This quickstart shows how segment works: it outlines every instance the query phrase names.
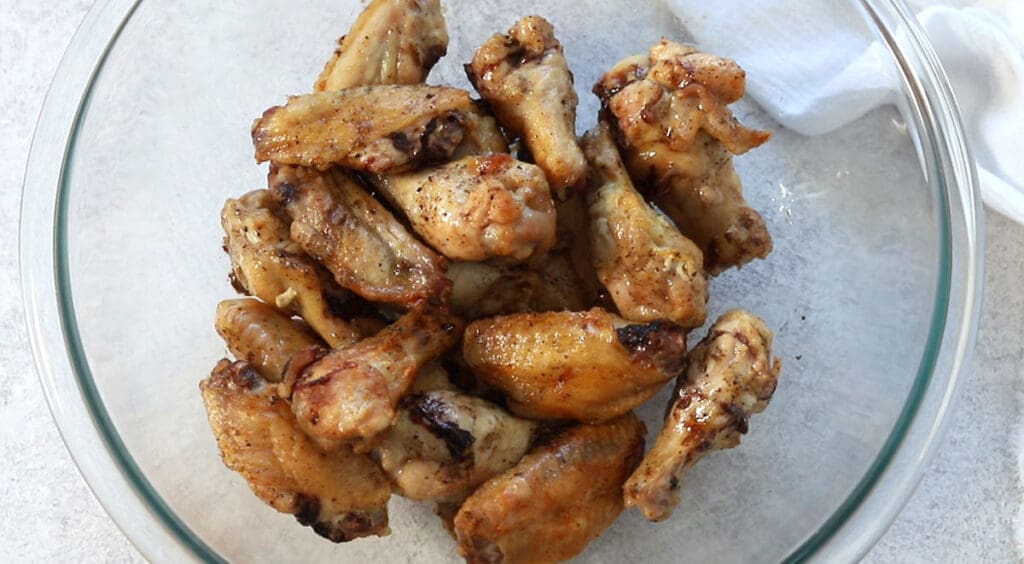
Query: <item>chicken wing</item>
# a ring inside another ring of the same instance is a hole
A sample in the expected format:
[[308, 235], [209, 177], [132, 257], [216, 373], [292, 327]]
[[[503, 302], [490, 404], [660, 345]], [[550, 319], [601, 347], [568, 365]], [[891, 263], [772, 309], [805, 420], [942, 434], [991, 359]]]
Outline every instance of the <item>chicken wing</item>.
[[314, 92], [341, 90], [357, 86], [381, 84], [415, 84], [424, 82], [432, 67], [447, 52], [448, 35], [439, 0], [373, 0], [362, 12], [347, 34], [340, 39], [334, 55], [328, 62], [314, 85]]
[[471, 63], [466, 68], [468, 77], [483, 98], [489, 102], [502, 126], [515, 135], [524, 139], [537, 164], [544, 170], [552, 189], [561, 199], [565, 199], [568, 189], [579, 186], [585, 181], [586, 165], [576, 140], [575, 123], [578, 98], [573, 87], [573, 78], [551, 24], [539, 16], [528, 16], [515, 23], [506, 35], [496, 33], [478, 49]]
[[770, 133], [741, 126], [726, 106], [743, 96], [744, 72], [734, 61], [698, 52], [693, 48], [662, 40], [646, 57], [631, 57], [619, 63], [600, 80], [593, 90], [603, 102], [606, 116], [615, 129], [625, 162], [633, 179], [646, 185], [655, 204], [671, 217], [681, 232], [696, 243], [703, 251], [705, 268], [712, 274], [768, 255], [772, 247], [771, 239], [761, 216], [747, 205], [743, 197], [741, 183], [732, 166], [732, 154], [741, 154], [768, 141]]
[[703, 325], [706, 315], [707, 287], [701, 251], [694, 243], [682, 235], [669, 219], [649, 205], [635, 189], [621, 161], [609, 128], [604, 122], [585, 136], [582, 144], [589, 164], [594, 185], [589, 193], [590, 232], [593, 263], [603, 285], [607, 288], [621, 315], [631, 321], [638, 322], [667, 319], [689, 330]]
[[291, 97], [285, 106], [270, 107], [253, 125], [252, 136], [258, 162], [272, 161], [281, 164], [300, 165], [324, 170], [335, 165], [373, 173], [401, 172], [422, 164], [447, 160], [464, 137], [474, 107], [467, 91], [453, 88], [421, 85], [375, 85]]
[[450, 304], [455, 312], [465, 318], [471, 320], [489, 316], [527, 311], [531, 300], [542, 284], [540, 277], [536, 272], [525, 268], [479, 262], [452, 262], [448, 268], [447, 275], [453, 282]]
[[460, 501], [466, 497], [480, 484], [515, 465], [529, 449], [536, 424], [511, 415], [498, 406], [485, 400], [454, 391], [434, 391], [403, 397], [397, 421], [384, 435], [374, 452], [399, 494], [417, 500]]
[[374, 177], [373, 182], [380, 192], [402, 211], [416, 232], [437, 251], [454, 260], [477, 261], [498, 257], [511, 262], [521, 262], [536, 254], [544, 253], [554, 244], [556, 219], [554, 205], [544, 173], [536, 166], [518, 161], [505, 153], [486, 156], [471, 156], [439, 166], [416, 172]]
[[679, 488], [685, 473], [706, 454], [716, 450], [732, 448], [739, 445], [741, 435], [747, 432], [749, 415], [764, 411], [775, 390], [781, 362], [771, 359], [772, 334], [760, 319], [743, 310], [732, 310], [718, 319], [705, 339], [688, 354], [685, 372], [680, 376], [674, 400], [667, 414], [664, 426], [654, 445], [626, 484], [624, 491], [626, 507], [637, 506], [647, 519], [658, 521], [668, 518], [679, 501]]
[[328, 269], [342, 286], [369, 300], [406, 305], [426, 297], [443, 295], [451, 283], [444, 276], [444, 260], [416, 239], [376, 200], [364, 190], [346, 173], [339, 170], [320, 172], [299, 167], [281, 166], [272, 168], [269, 181], [273, 193], [291, 220], [291, 238]]
[[475, 321], [466, 330], [463, 342], [463, 358], [478, 378], [508, 395], [508, 405], [512, 412], [525, 417], [547, 419], [576, 419], [587, 422], [606, 421], [626, 412], [652, 397], [663, 384], [677, 374], [682, 365], [686, 344], [685, 331], [671, 322], [655, 321], [642, 324], [632, 324], [599, 308], [583, 312], [558, 312], [512, 315]]
[[541, 261], [536, 270], [539, 280], [539, 284], [528, 302], [530, 310], [537, 312], [560, 311], [579, 311], [587, 309], [593, 305], [593, 301], [581, 281], [568, 249], [560, 249], [550, 253]]
[[226, 234], [224, 245], [231, 259], [233, 281], [249, 294], [303, 318], [331, 346], [342, 346], [357, 340], [358, 335], [348, 323], [331, 312], [325, 293], [325, 282], [320, 268], [289, 236], [289, 225], [276, 213], [274, 200], [267, 190], [256, 190], [236, 199], [227, 199], [221, 215], [222, 225]]
[[324, 346], [323, 342], [314, 335], [306, 325], [290, 317], [274, 307], [254, 299], [247, 298], [221, 301], [217, 308], [215, 325], [218, 333], [226, 342], [230, 351], [237, 359], [245, 361], [258, 371], [263, 378], [271, 382], [279, 382], [282, 378], [285, 367], [291, 357], [300, 351], [315, 346]]
[[511, 469], [485, 483], [465, 501], [453, 521], [461, 554], [471, 563], [559, 562], [575, 556], [612, 524], [623, 509], [621, 494], [623, 482], [636, 466], [643, 453], [645, 428], [631, 412], [606, 423], [598, 425], [578, 425], [562, 432], [549, 443], [536, 447]]
[[335, 542], [342, 542], [365, 536], [389, 534], [387, 504], [391, 493], [388, 481], [378, 466], [367, 455], [356, 455], [347, 445], [333, 452], [324, 451], [298, 428], [287, 401], [277, 395], [273, 386], [267, 384], [247, 362], [222, 360], [200, 387], [212, 429], [226, 466], [241, 475], [259, 498], [280, 512], [294, 514], [299, 522], [312, 527], [316, 533]]
[[289, 396], [300, 427], [312, 436], [335, 440], [372, 437], [387, 428], [395, 421], [398, 402], [408, 389], [422, 366], [455, 344], [459, 337], [461, 322], [425, 300], [396, 322], [373, 336], [348, 347], [321, 352], [321, 359], [317, 355], [295, 356], [289, 366], [282, 389]]

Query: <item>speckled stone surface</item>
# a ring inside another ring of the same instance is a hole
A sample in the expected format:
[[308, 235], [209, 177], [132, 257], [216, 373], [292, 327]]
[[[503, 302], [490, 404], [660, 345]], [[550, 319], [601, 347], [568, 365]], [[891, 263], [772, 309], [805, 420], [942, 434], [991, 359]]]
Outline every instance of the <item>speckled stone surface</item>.
[[[0, 0], [0, 159], [0, 295], [0, 562], [131, 562], [144, 560], [105, 514], [80, 477], [51, 420], [33, 368], [23, 322], [17, 267], [17, 220], [21, 181], [33, 128], [48, 84], [66, 44], [92, 2], [88, 0]], [[1014, 550], [1014, 536], [1021, 537], [1024, 523], [1015, 520], [1023, 498], [1017, 474], [1022, 465], [1021, 432], [1017, 420], [1024, 411], [1024, 288], [1024, 228], [990, 212], [987, 217], [987, 285], [974, 373], [966, 382], [941, 450], [906, 509], [866, 559], [873, 562], [1010, 561], [1024, 558], [1024, 552]]]

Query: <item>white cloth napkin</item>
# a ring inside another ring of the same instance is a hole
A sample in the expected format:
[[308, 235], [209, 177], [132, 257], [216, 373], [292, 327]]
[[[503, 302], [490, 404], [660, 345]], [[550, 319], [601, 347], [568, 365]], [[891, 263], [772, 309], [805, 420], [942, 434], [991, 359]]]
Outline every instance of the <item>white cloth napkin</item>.
[[[683, 22], [703, 49], [736, 59], [747, 71], [747, 92], [784, 126], [806, 135], [822, 134], [844, 126], [875, 107], [894, 102], [899, 83], [885, 47], [872, 36], [852, 2], [785, 0], [667, 0], [667, 4]], [[975, 153], [983, 198], [988, 205], [1018, 222], [1024, 223], [1024, 158], [1019, 157], [1024, 139], [1024, 0], [910, 0], [946, 71], [963, 114], [967, 136]]]

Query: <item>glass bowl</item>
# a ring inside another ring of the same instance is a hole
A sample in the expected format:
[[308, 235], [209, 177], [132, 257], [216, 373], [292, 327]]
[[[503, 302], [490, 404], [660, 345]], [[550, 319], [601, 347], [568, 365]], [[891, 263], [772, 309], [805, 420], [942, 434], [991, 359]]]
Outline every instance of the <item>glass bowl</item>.
[[[215, 304], [231, 295], [217, 214], [225, 198], [265, 185], [265, 169], [253, 163], [248, 126], [265, 108], [306, 90], [361, 6], [354, 0], [255, 1], [175, 2], [101, 0], [84, 20], [61, 65], [43, 109], [26, 174], [20, 239], [24, 294], [35, 358], [54, 416], [78, 466], [105, 508], [144, 555], [155, 561], [456, 561], [454, 545], [427, 507], [396, 498], [391, 503], [393, 536], [334, 546], [257, 501], [242, 479], [222, 466], [196, 384], [226, 352], [212, 327]], [[979, 213], [972, 166], [950, 90], [924, 37], [901, 2], [858, 1], [864, 32], [887, 46], [895, 72], [905, 80], [897, 107], [884, 107], [831, 134], [807, 138], [783, 129], [749, 100], [735, 108], [742, 121], [776, 132], [770, 144], [736, 160], [750, 202], [765, 215], [777, 245], [771, 257], [712, 280], [710, 316], [742, 306], [764, 317], [777, 334], [775, 351], [785, 364], [771, 408], [754, 418], [741, 448], [711, 455], [694, 469], [682, 490], [683, 503], [670, 521], [652, 525], [630, 511], [580, 556], [580, 561], [665, 560], [707, 561], [852, 560], [863, 554], [888, 526], [912, 492], [942, 433], [974, 335], [978, 313], [980, 268]], [[445, 0], [451, 34], [450, 51], [430, 80], [468, 87], [460, 65], [483, 39], [526, 13], [542, 13], [554, 22], [581, 91], [580, 131], [594, 124], [597, 100], [587, 92], [602, 70], [625, 55], [642, 52], [662, 35], [685, 40], [686, 31], [661, 3]], [[667, 391], [640, 411], [654, 432]]]

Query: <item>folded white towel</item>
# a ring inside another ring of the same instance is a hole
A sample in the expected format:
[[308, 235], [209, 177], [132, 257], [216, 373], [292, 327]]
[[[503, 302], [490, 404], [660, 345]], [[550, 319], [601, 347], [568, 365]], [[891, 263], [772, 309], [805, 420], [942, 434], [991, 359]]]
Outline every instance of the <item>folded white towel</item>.
[[[884, 46], [873, 37], [853, 2], [805, 2], [797, 0], [732, 0], [728, 2], [709, 2], [705, 0], [666, 0], [703, 49], [737, 59], [747, 71], [748, 93], [784, 126], [806, 135], [818, 135], [844, 126], [875, 107], [893, 102], [900, 83]], [[1024, 224], [1024, 164], [1018, 144], [1024, 141], [1024, 0], [910, 1], [945, 68], [964, 117], [966, 133], [976, 155], [983, 198], [987, 204], [1016, 221]]]

